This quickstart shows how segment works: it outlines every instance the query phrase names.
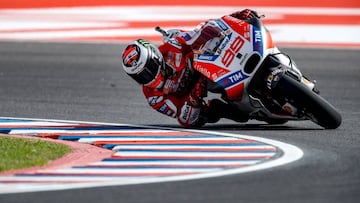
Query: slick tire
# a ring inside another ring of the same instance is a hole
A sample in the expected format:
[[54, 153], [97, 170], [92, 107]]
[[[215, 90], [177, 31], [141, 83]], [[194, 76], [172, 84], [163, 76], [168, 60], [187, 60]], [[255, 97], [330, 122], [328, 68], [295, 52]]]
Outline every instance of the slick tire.
[[309, 119], [326, 129], [335, 129], [339, 127], [343, 119], [337, 109], [319, 95], [312, 91], [307, 87], [303, 84], [289, 76], [285, 74], [279, 81], [275, 88], [273, 89], [273, 93], [279, 96], [283, 97], [288, 98], [290, 102], [299, 109], [301, 109]]

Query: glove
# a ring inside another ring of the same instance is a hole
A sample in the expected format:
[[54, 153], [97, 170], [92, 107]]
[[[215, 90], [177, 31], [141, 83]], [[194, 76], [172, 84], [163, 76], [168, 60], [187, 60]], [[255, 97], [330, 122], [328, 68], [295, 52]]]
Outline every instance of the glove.
[[256, 18], [260, 18], [260, 17], [257, 13], [256, 11], [249, 9], [245, 9], [241, 11], [237, 11], [229, 15], [231, 16], [238, 19], [242, 20], [246, 20], [256, 17]]
[[191, 90], [188, 101], [190, 104], [191, 105], [195, 107], [199, 107], [203, 106], [203, 98], [207, 96], [207, 83], [206, 78], [202, 77], [201, 76], [196, 84], [195, 84], [193, 89]]
[[195, 85], [192, 91], [191, 90], [191, 94], [193, 97], [197, 97], [202, 98], [207, 96], [207, 82], [205, 77], [200, 77], [198, 81]]

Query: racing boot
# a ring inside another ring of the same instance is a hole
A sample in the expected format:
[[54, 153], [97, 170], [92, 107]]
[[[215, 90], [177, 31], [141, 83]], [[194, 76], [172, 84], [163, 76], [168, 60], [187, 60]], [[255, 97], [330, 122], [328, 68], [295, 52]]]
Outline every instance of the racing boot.
[[207, 122], [210, 123], [214, 123], [218, 122], [221, 118], [225, 118], [238, 122], [246, 122], [250, 119], [249, 118], [248, 116], [243, 114], [242, 112], [235, 108], [230, 104], [224, 102], [218, 99], [214, 99], [209, 101], [208, 109], [207, 110], [205, 115], [207, 118]]

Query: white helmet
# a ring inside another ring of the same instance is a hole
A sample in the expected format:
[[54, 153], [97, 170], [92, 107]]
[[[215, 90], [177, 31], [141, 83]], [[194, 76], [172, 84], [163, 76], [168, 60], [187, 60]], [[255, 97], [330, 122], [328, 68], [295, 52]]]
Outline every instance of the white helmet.
[[162, 76], [161, 72], [163, 68], [164, 64], [163, 57], [162, 55], [156, 46], [147, 41], [142, 39], [138, 39], [127, 46], [123, 52], [122, 55], [123, 68], [127, 74], [140, 84], [146, 85], [150, 85], [154, 83], [162, 83]]

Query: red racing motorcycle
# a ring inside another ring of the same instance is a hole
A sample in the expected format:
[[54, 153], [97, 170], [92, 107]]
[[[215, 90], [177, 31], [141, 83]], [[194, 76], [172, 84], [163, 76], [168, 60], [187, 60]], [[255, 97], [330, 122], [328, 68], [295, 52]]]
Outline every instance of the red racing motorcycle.
[[[270, 124], [282, 124], [292, 120], [310, 120], [326, 129], [334, 129], [340, 126], [342, 119], [340, 114], [336, 108], [320, 96], [315, 84], [303, 75], [289, 56], [281, 52], [273, 43], [270, 33], [263, 24], [261, 19], [255, 17], [244, 21], [228, 16], [214, 20], [222, 30], [222, 34], [218, 37], [212, 39], [207, 42], [198, 50], [194, 50], [194, 60], [193, 65], [196, 70], [208, 79], [208, 91], [221, 95], [221, 97], [243, 113], [248, 115], [250, 119], [264, 121]], [[164, 38], [169, 37], [170, 33], [158, 27], [154, 28], [163, 34]]]

